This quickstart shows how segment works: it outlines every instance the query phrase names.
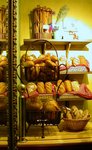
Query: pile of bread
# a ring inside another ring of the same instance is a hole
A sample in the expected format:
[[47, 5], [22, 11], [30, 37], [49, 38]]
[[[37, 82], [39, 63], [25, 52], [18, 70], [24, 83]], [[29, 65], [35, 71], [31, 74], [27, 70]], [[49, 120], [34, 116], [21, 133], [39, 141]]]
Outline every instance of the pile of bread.
[[58, 112], [61, 112], [61, 110], [57, 102], [52, 98], [46, 99], [48, 100], [43, 101], [37, 97], [33, 98], [34, 99], [31, 98], [30, 100], [30, 98], [26, 100], [26, 109], [35, 113], [37, 112], [36, 116], [37, 115], [39, 115], [39, 112], [43, 111], [44, 113], [44, 118], [45, 116], [44, 120], [46, 118], [47, 119], [56, 119], [57, 116], [58, 118]]
[[46, 81], [47, 80], [55, 80], [53, 79], [57, 78], [57, 74], [58, 60], [57, 56], [52, 55], [48, 53], [47, 54], [43, 54], [38, 57], [34, 56], [36, 55], [32, 55], [24, 54], [21, 58], [21, 62], [22, 66], [24, 66], [26, 70], [26, 73], [27, 81], [39, 79], [40, 80]]
[[71, 120], [72, 119], [86, 119], [90, 117], [90, 114], [88, 109], [82, 110], [83, 109], [78, 109], [78, 107], [74, 105], [70, 108], [68, 108], [64, 107], [63, 110], [63, 118], [66, 118]]
[[58, 80], [56, 83], [48, 82], [36, 82], [38, 83], [29, 82], [26, 84], [24, 90], [23, 88], [18, 91], [21, 92], [27, 99], [27, 97], [38, 96], [40, 94], [50, 94], [54, 95], [57, 94], [61, 95], [65, 93], [71, 93], [73, 91], [78, 91], [80, 87], [80, 85], [78, 81], [65, 80], [64, 83], [62, 80]]
[[62, 64], [66, 65], [67, 67], [68, 68], [72, 66], [79, 66], [83, 65], [87, 67], [89, 66], [88, 60], [84, 57], [86, 56], [80, 55], [76, 57], [71, 57], [67, 59], [63, 56], [62, 55], [59, 59], [59, 63]]

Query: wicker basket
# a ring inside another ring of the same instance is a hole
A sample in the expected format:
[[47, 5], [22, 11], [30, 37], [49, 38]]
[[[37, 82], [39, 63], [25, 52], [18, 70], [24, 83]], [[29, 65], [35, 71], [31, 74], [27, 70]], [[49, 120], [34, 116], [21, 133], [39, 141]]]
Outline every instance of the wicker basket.
[[64, 122], [65, 128], [71, 131], [82, 131], [83, 130], [90, 119], [90, 117], [86, 119], [71, 119], [63, 118]]

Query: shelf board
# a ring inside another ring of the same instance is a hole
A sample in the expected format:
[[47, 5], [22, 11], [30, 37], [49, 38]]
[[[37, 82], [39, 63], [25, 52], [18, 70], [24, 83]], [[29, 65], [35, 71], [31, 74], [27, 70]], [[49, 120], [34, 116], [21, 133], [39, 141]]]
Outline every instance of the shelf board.
[[[89, 49], [85, 46], [88, 44], [92, 42], [92, 40], [83, 40], [79, 41], [77, 40], [69, 41], [61, 40], [49, 39], [39, 39], [42, 40], [38, 42], [34, 42], [40, 40], [38, 39], [24, 39], [24, 43], [21, 47], [21, 50], [25, 49], [26, 51], [26, 49], [31, 50], [32, 49], [33, 51], [32, 46], [33, 45], [34, 46], [34, 50], [38, 50], [41, 49], [41, 46], [44, 45], [42, 44], [47, 42], [45, 40], [49, 41], [50, 43], [54, 45], [54, 47], [58, 50], [66, 50], [68, 45], [69, 45], [70, 42], [71, 44], [70, 50], [87, 50]], [[51, 48], [48, 47], [50, 46], [49, 43], [47, 43], [45, 47], [46, 50], [53, 50], [53, 47]]]
[[58, 98], [57, 101], [76, 101], [87, 100], [85, 98], [77, 96], [77, 95], [68, 94], [64, 94]]
[[[72, 132], [64, 130], [62, 130], [62, 124], [63, 126], [62, 122], [57, 126], [46, 125], [45, 128], [45, 137], [42, 141], [41, 134], [41, 126], [30, 126], [28, 133], [27, 133], [24, 141], [22, 142], [18, 142], [18, 147], [28, 146], [32, 147], [31, 146], [37, 147], [38, 146], [42, 147], [40, 146], [58, 146], [67, 145], [71, 144], [72, 145], [76, 143], [76, 144], [80, 143], [78, 144], [87, 143], [92, 143], [92, 123], [91, 121], [89, 122], [88, 123], [83, 131], [76, 132]], [[61, 126], [61, 131], [59, 131], [59, 129]]]
[[[74, 95], [65, 93], [66, 94], [61, 95], [63, 96], [58, 96], [60, 97], [56, 100], [59, 101], [76, 101], [87, 100], [85, 98], [77, 96], [78, 95]], [[55, 97], [56, 99], [56, 95], [50, 94], [39, 94], [39, 98], [42, 100], [48, 99], [52, 97]], [[24, 96], [22, 94], [21, 97], [22, 98], [24, 99]]]
[[[80, 72], [76, 71], [76, 72], [71, 71], [73, 72], [68, 72], [67, 74], [92, 74], [92, 71], [88, 71], [90, 72], [87, 71], [82, 72], [84, 71], [78, 71]], [[63, 71], [62, 72], [61, 70], [60, 75], [65, 74], [67, 73], [66, 72], [65, 70]]]

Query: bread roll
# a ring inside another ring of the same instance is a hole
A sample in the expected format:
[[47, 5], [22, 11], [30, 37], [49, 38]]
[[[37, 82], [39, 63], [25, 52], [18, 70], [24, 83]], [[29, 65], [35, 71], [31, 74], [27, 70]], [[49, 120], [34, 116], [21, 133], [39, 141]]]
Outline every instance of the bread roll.
[[65, 87], [64, 82], [61, 81], [63, 80], [58, 80], [57, 83], [57, 87], [59, 94], [64, 94], [66, 91]]
[[25, 67], [30, 67], [34, 66], [34, 63], [31, 59], [30, 61], [28, 60], [24, 61], [23, 60], [22, 65]]
[[80, 62], [79, 58], [71, 57], [73, 67], [74, 66], [81, 64], [80, 63]]
[[7, 90], [7, 84], [3, 82], [0, 82], [0, 94], [4, 94]]
[[88, 62], [84, 56], [78, 56], [78, 57], [80, 61], [80, 65], [83, 65], [88, 66]]
[[8, 63], [7, 57], [2, 55], [0, 55], [0, 67], [3, 67], [7, 65]]
[[72, 90], [74, 91], [78, 91], [79, 89], [79, 85], [78, 81], [73, 81], [71, 82], [72, 86]]
[[28, 92], [28, 94], [29, 94], [34, 91], [36, 91], [37, 87], [35, 83], [31, 82], [29, 82], [26, 86], [26, 88]]
[[36, 78], [39, 74], [40, 70], [40, 65], [39, 64], [35, 64], [35, 70]]
[[56, 67], [56, 63], [54, 63], [54, 62], [50, 60], [46, 60], [46, 65], [51, 67], [53, 67], [51, 68]]
[[37, 89], [40, 94], [42, 94], [46, 93], [44, 85], [44, 82], [38, 82], [37, 85]]
[[4, 61], [8, 62], [7, 57], [2, 55], [0, 55], [0, 62], [3, 61]]
[[51, 61], [55, 62], [58, 61], [58, 57], [53, 55], [51, 57]]
[[4, 67], [9, 63], [6, 61], [1, 61], [0, 63], [0, 67]]
[[54, 99], [50, 99], [48, 100], [44, 103], [43, 107], [45, 111], [59, 111], [60, 109], [57, 103]]
[[45, 61], [45, 55], [41, 55], [36, 59], [35, 59], [34, 63], [37, 64], [38, 64]]
[[71, 119], [72, 119], [72, 116], [69, 110], [68, 112], [67, 110], [66, 114], [66, 118]]
[[72, 90], [72, 85], [70, 80], [65, 80], [64, 82], [65, 88], [67, 92], [71, 92]]
[[52, 83], [50, 82], [46, 82], [45, 85], [46, 93], [48, 94], [52, 94]]
[[41, 100], [37, 99], [35, 100], [31, 100], [30, 98], [26, 100], [26, 109], [29, 110], [38, 111], [42, 109], [43, 108], [43, 104], [42, 104]]
[[34, 61], [36, 58], [36, 56], [34, 55], [23, 54], [21, 58], [21, 62], [32, 61]]

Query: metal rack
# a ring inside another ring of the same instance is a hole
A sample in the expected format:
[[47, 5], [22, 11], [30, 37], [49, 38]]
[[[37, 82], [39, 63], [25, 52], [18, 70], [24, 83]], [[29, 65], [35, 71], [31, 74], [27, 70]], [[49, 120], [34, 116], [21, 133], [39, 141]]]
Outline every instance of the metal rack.
[[[41, 137], [43, 138], [45, 137], [44, 134], [44, 126], [45, 124], [54, 125], [58, 125], [60, 121], [61, 117], [61, 111], [59, 111], [55, 112], [55, 119], [48, 119], [47, 115], [51, 115], [52, 112], [45, 112], [44, 110], [38, 111], [33, 111], [29, 110], [29, 112], [26, 108], [26, 102], [25, 98], [23, 98], [20, 94], [20, 99], [19, 97], [20, 102], [19, 107], [20, 105], [20, 111], [19, 111], [20, 113], [21, 111], [19, 120], [20, 124], [20, 140], [23, 140], [24, 139], [27, 132], [30, 126], [30, 125], [34, 124], [36, 125], [40, 124], [42, 128], [42, 133]], [[46, 82], [47, 81], [57, 81], [59, 75], [58, 68], [59, 70], [59, 66], [56, 66], [58, 67], [54, 69], [56, 69], [55, 72], [54, 78], [53, 79], [51, 75], [51, 78], [49, 78], [50, 76], [49, 74], [48, 77], [46, 73], [47, 80], [45, 80], [41, 78], [40, 77], [40, 76], [33, 80], [29, 80], [32, 78], [29, 78], [28, 79], [27, 74], [29, 74], [31, 73], [26, 71], [29, 69], [29, 70], [31, 69], [27, 67], [23, 67], [20, 63], [19, 67], [20, 66], [21, 73], [21, 77], [18, 76], [23, 84], [25, 84], [25, 82], [31, 82], [29, 81], [33, 82], [40, 81]], [[35, 50], [37, 45], [38, 47], [39, 45], [39, 47], [41, 54], [45, 54], [45, 50], [46, 48], [53, 49], [56, 53], [57, 58], [58, 56], [58, 55], [57, 51], [53, 45], [52, 43], [47, 40], [43, 40], [39, 39], [41, 40], [37, 39], [39, 40], [34, 40], [32, 43], [28, 44], [28, 46], [26, 50], [25, 55], [27, 55], [28, 50], [33, 49], [31, 50]], [[28, 124], [28, 128], [26, 128], [26, 121]], [[45, 69], [44, 66], [43, 69]]]

